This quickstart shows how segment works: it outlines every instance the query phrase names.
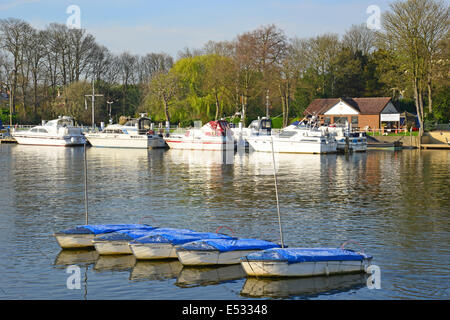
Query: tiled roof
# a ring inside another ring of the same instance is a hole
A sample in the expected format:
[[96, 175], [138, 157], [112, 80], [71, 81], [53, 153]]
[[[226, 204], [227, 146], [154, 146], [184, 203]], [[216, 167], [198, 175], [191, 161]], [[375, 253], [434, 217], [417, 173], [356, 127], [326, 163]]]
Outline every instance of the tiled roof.
[[341, 100], [360, 112], [360, 114], [380, 114], [382, 111], [391, 100], [391, 97], [375, 97], [373, 98], [344, 98], [316, 99], [313, 101], [311, 103], [305, 111], [304, 114], [307, 115], [313, 114], [318, 115], [323, 114], [336, 104]]

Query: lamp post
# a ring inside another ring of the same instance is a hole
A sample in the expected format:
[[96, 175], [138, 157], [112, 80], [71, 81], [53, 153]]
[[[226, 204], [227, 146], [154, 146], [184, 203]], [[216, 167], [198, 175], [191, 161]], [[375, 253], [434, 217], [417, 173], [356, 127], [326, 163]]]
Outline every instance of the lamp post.
[[112, 118], [111, 116], [112, 108], [111, 104], [112, 106], [113, 101], [107, 101], [106, 103], [108, 104], [109, 114], [109, 121], [111, 125], [112, 123]]

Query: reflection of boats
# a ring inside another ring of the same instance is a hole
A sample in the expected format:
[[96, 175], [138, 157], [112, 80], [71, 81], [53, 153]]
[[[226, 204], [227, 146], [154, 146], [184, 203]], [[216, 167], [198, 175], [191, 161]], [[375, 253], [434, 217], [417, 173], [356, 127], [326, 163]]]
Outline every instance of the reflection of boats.
[[154, 234], [140, 238], [130, 242], [130, 248], [137, 259], [160, 259], [177, 258], [176, 250], [179, 246], [189, 242], [204, 239], [218, 239], [231, 238], [231, 237], [223, 234], [203, 232], [188, 232], [181, 230], [181, 232], [168, 233], [164, 234]]
[[245, 273], [242, 268], [239, 264], [235, 265], [202, 267], [183, 267], [179, 275], [175, 284], [180, 287], [191, 287], [212, 285], [219, 284], [223, 282], [231, 281], [241, 279], [245, 277]]
[[55, 233], [54, 235], [60, 247], [65, 249], [72, 248], [92, 247], [93, 245], [92, 241], [94, 237], [106, 234], [120, 230], [129, 229], [147, 229], [152, 227], [142, 224], [107, 224], [103, 225], [82, 225], [60, 231]]
[[335, 139], [331, 135], [324, 133], [316, 127], [297, 124], [298, 125], [291, 125], [282, 130], [279, 134], [275, 134], [263, 136], [252, 136], [247, 139], [250, 145], [255, 151], [264, 152], [272, 152], [272, 139], [274, 152], [281, 153], [315, 153], [319, 154], [326, 153], [335, 153], [337, 149], [337, 144]]
[[109, 255], [107, 256], [99, 256], [94, 266], [94, 270], [99, 272], [108, 271], [125, 271], [130, 270], [135, 266], [136, 260], [133, 255]]
[[159, 260], [155, 261], [137, 261], [132, 271], [130, 276], [130, 280], [162, 280], [176, 278], [182, 270], [182, 264], [177, 260]]
[[42, 125], [34, 127], [25, 131], [14, 131], [12, 134], [13, 138], [20, 144], [33, 145], [66, 146], [82, 145], [87, 142], [80, 128], [74, 126], [73, 118], [65, 116], [54, 120], [49, 121]]
[[370, 263], [372, 257], [362, 253], [357, 253], [351, 250], [331, 248], [274, 248], [253, 253], [246, 256], [241, 259], [241, 263], [248, 276], [271, 277], [292, 277], [340, 274], [358, 272], [365, 272]]
[[253, 298], [288, 298], [298, 296], [315, 296], [332, 292], [343, 292], [351, 290], [355, 290], [363, 287], [366, 283], [367, 274], [348, 274], [347, 275], [331, 276], [322, 276], [302, 278], [275, 278], [271, 279], [263, 278], [247, 278], [240, 294], [243, 296]]
[[109, 124], [103, 131], [86, 133], [85, 135], [90, 144], [94, 147], [121, 148], [136, 148], [140, 149], [157, 148], [162, 148], [166, 147], [162, 134], [155, 133], [152, 127], [151, 119], [143, 117], [130, 120], [123, 125], [117, 124]]
[[253, 120], [247, 128], [243, 128], [239, 122], [239, 128], [231, 128], [233, 135], [238, 147], [243, 147], [248, 148], [249, 146], [247, 139], [252, 136], [271, 135], [271, 131], [272, 127], [271, 119], [265, 117], [261, 118], [256, 119], [258, 120]]
[[184, 134], [177, 133], [173, 133], [164, 138], [169, 147], [173, 149], [209, 150], [234, 150], [234, 144], [235, 144], [233, 135], [229, 127], [229, 123], [223, 119], [218, 121], [211, 121], [200, 128], [195, 128], [187, 130]]
[[237, 264], [240, 262], [240, 258], [254, 252], [265, 249], [279, 247], [279, 245], [268, 241], [256, 239], [247, 239], [235, 238], [233, 239], [207, 239], [190, 242], [183, 245], [177, 248], [177, 255], [180, 261], [184, 265], [206, 265]]
[[69, 265], [87, 265], [95, 263], [99, 256], [96, 250], [90, 249], [81, 249], [75, 250], [61, 250], [55, 260], [54, 265], [66, 266]]

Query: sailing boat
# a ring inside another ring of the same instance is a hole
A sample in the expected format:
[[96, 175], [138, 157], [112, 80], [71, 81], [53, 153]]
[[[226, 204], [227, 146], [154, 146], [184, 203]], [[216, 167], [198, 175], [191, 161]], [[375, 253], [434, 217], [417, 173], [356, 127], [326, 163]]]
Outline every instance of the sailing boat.
[[272, 148], [274, 175], [277, 205], [281, 242], [281, 248], [272, 248], [252, 253], [241, 258], [241, 265], [248, 276], [265, 277], [293, 277], [312, 276], [361, 272], [365, 272], [371, 263], [372, 257], [362, 252], [357, 252], [343, 248], [345, 244], [339, 248], [285, 248], [283, 240], [283, 235], [279, 205], [277, 182], [275, 166], [275, 160], [273, 148], [273, 138], [272, 140]]

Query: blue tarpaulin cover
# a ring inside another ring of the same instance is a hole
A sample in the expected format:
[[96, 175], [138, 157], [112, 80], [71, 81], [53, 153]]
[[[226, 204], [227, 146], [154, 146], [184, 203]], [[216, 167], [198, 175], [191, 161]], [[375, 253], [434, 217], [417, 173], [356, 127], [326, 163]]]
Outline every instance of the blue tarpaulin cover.
[[290, 263], [312, 262], [327, 261], [361, 261], [365, 258], [368, 259], [373, 257], [363, 254], [357, 253], [352, 250], [335, 248], [274, 248], [250, 254], [242, 258], [243, 260], [254, 261], [284, 261]]
[[194, 231], [187, 229], [165, 228], [155, 228], [151, 229], [141, 229], [125, 230], [121, 230], [101, 236], [95, 238], [96, 241], [105, 241], [126, 240], [131, 241], [140, 238], [151, 235], [161, 234], [186, 233], [193, 233]]
[[65, 234], [96, 234], [94, 235], [113, 232], [120, 230], [131, 229], [153, 229], [155, 228], [148, 225], [142, 224], [106, 224], [102, 225], [81, 225], [74, 228], [67, 229], [59, 232]]
[[262, 250], [277, 247], [281, 247], [277, 244], [272, 242], [256, 239], [240, 239], [235, 238], [233, 239], [207, 239], [196, 241], [190, 242], [185, 244], [180, 247], [181, 250], [210, 251], [216, 251], [225, 252], [237, 250]]
[[131, 243], [169, 243], [173, 245], [178, 245], [198, 240], [205, 239], [233, 239], [233, 237], [223, 234], [218, 233], [198, 232], [192, 232], [188, 233], [184, 232], [173, 232], [175, 233], [155, 234], [150, 235], [140, 238], [139, 238]]

